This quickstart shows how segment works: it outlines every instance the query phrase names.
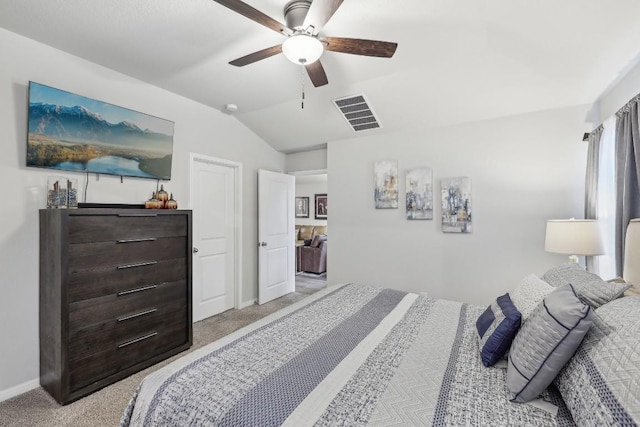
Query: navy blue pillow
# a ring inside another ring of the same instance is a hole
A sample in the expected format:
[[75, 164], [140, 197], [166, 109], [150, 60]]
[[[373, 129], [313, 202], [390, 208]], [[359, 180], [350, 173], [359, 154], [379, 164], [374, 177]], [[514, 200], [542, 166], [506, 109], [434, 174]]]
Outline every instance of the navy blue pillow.
[[479, 335], [481, 356], [482, 362], [484, 366], [492, 366], [502, 358], [509, 349], [521, 325], [521, 314], [512, 302], [508, 293], [497, 298], [480, 316], [476, 322], [476, 327]]

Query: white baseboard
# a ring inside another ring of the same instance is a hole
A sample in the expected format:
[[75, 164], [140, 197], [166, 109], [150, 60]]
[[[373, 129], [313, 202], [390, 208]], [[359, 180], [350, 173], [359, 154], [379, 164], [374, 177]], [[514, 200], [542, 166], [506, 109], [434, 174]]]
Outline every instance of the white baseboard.
[[242, 309], [253, 305], [257, 303], [257, 300], [249, 300], [251, 301], [247, 301], [240, 304], [239, 309]]
[[4, 390], [0, 390], [0, 402], [7, 400], [11, 398], [32, 390], [40, 386], [39, 378], [37, 378]]

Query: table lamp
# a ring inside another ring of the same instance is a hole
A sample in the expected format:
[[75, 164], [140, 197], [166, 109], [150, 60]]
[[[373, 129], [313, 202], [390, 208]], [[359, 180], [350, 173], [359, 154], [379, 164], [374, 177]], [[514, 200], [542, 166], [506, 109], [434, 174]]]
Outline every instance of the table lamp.
[[604, 246], [599, 228], [599, 224], [597, 220], [577, 219], [552, 220], [548, 220], [546, 226], [545, 251], [549, 252], [569, 255], [569, 261], [573, 263], [578, 263], [579, 256], [592, 256], [604, 254]]

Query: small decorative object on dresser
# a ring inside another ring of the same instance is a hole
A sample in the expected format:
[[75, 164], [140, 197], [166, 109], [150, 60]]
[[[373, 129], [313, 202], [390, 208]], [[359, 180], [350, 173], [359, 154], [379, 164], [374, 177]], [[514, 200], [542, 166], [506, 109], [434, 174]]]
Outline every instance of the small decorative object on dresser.
[[172, 192], [169, 199], [169, 200], [166, 201], [165, 206], [166, 209], [176, 209], [178, 208], [178, 204], [176, 200], [174, 200]]
[[145, 202], [145, 208], [148, 209], [154, 209], [159, 208], [159, 206], [160, 202], [158, 200], [156, 196], [156, 192], [153, 192], [151, 198], [146, 201]]
[[161, 185], [159, 192], [153, 192], [152, 196], [149, 200], [145, 201], [144, 207], [147, 209], [177, 209], [178, 205], [177, 201], [173, 197], [173, 193], [170, 194], [164, 190], [163, 185]]
[[165, 208], [166, 202], [167, 202], [169, 198], [169, 194], [164, 189], [163, 184], [162, 186], [161, 184], [160, 189], [157, 193], [156, 198], [158, 199], [160, 208]]
[[75, 208], [78, 206], [77, 191], [77, 179], [57, 176], [50, 176], [48, 179], [47, 194], [47, 208]]
[[192, 230], [191, 210], [101, 209], [87, 208], [74, 210], [42, 209], [40, 215], [40, 383], [59, 403], [66, 404], [189, 348], [192, 343]]

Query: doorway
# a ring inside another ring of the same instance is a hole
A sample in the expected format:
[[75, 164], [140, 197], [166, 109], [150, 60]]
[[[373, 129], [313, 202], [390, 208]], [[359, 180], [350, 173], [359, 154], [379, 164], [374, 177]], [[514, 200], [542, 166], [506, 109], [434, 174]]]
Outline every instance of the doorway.
[[[298, 275], [308, 275], [313, 278], [322, 276], [326, 280], [327, 269], [326, 260], [326, 251], [328, 251], [328, 234], [329, 205], [330, 197], [328, 193], [327, 176], [327, 170], [311, 170], [307, 171], [299, 171], [292, 173], [296, 179], [295, 193], [296, 199], [296, 214], [295, 223], [296, 227], [297, 261], [296, 271]], [[315, 247], [313, 250], [305, 249], [303, 245], [309, 245], [315, 236], [320, 234], [325, 236], [327, 241], [322, 244], [322, 251]]]

